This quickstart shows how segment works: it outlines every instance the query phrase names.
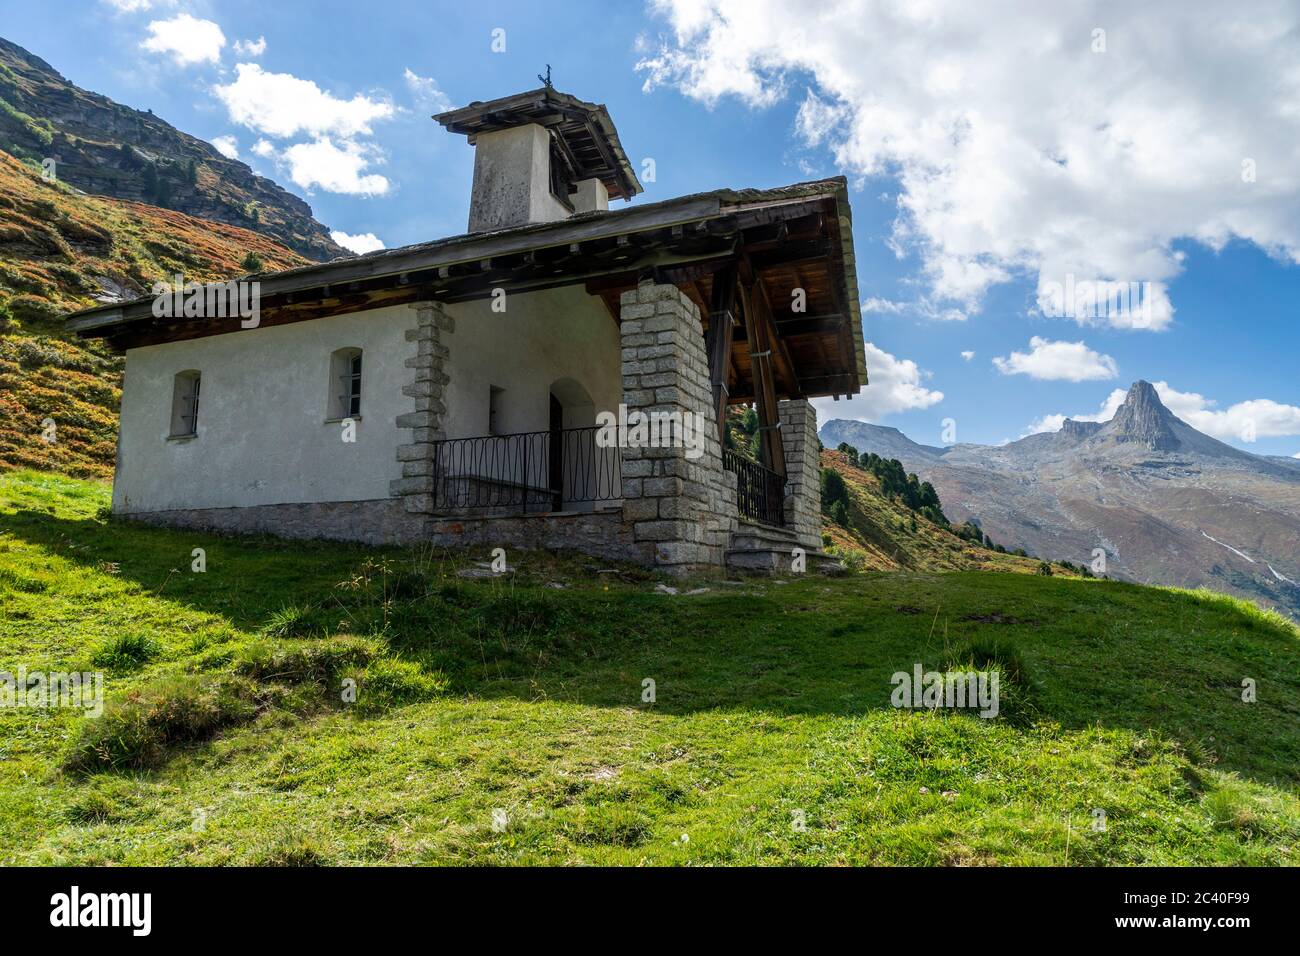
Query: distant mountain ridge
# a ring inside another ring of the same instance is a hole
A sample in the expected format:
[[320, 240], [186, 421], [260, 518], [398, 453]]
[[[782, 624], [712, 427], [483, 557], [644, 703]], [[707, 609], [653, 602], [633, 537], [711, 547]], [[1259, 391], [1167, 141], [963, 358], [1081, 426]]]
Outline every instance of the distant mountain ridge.
[[832, 449], [844, 442], [855, 447], [860, 451], [871, 451], [885, 458], [896, 458], [905, 463], [910, 460], [923, 459], [938, 459], [948, 450], [941, 447], [923, 445], [913, 441], [896, 428], [852, 420], [836, 419], [829, 422], [820, 429], [820, 435], [824, 446]]
[[1108, 574], [1146, 583], [1212, 587], [1300, 616], [1300, 480], [1300, 466], [1285, 459], [1252, 455], [1201, 433], [1169, 411], [1150, 382], [1137, 381], [1109, 423], [1066, 421], [1058, 432], [1032, 435], [1004, 446], [958, 445], [942, 448], [917, 444], [895, 429], [847, 420], [828, 421], [819, 432], [824, 446], [834, 448], [842, 442], [898, 461], [937, 488], [948, 516], [955, 521], [974, 519], [1000, 544], [1025, 549], [1044, 558], [1090, 562], [1098, 549], [1105, 554]]
[[180, 131], [148, 111], [139, 111], [74, 85], [43, 59], [0, 37], [0, 149], [19, 158], [39, 163], [53, 157], [58, 179], [88, 193], [139, 202], [258, 232], [312, 260], [325, 261], [348, 253], [331, 239], [328, 229], [314, 219], [310, 206], [237, 160], [227, 159], [207, 142]]

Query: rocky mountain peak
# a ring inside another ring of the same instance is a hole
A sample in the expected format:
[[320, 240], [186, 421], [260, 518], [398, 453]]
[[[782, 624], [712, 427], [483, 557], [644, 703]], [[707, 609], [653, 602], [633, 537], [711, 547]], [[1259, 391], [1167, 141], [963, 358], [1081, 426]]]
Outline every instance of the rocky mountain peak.
[[1174, 431], [1173, 425], [1177, 420], [1162, 403], [1155, 389], [1148, 381], [1140, 380], [1132, 385], [1124, 401], [1112, 419], [1098, 434], [1120, 443], [1138, 443], [1154, 450], [1172, 451], [1180, 448], [1180, 442]]
[[1099, 422], [1078, 421], [1071, 419], [1065, 419], [1060, 430], [1062, 435], [1070, 439], [1081, 440], [1090, 437], [1103, 427]]

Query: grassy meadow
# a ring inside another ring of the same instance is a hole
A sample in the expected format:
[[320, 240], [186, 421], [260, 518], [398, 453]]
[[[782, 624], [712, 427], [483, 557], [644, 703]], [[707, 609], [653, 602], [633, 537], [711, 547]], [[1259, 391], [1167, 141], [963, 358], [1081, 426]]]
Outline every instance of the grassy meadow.
[[[97, 719], [66, 709], [0, 708], [0, 864], [161, 864], [894, 864], [907, 865], [1300, 864], [1300, 634], [1283, 620], [1222, 596], [1027, 573], [891, 571], [836, 577], [678, 581], [581, 557], [512, 553], [507, 574], [483, 574], [488, 556], [218, 537], [143, 527], [107, 518], [107, 485], [28, 470], [0, 473], [0, 670], [103, 672], [107, 707]], [[1000, 673], [1000, 716], [891, 708], [892, 673], [974, 667]], [[1245, 678], [1256, 681], [1258, 701], [1241, 700]], [[205, 549], [206, 571], [192, 571], [193, 548]]]

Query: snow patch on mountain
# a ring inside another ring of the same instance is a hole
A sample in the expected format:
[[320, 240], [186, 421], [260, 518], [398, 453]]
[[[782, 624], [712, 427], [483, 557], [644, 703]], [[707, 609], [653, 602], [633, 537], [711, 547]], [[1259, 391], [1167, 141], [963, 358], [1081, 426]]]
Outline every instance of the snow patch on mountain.
[[1255, 560], [1243, 552], [1213, 537], [1202, 531], [1202, 535], [1209, 540], [1226, 548], [1253, 564], [1256, 563]]

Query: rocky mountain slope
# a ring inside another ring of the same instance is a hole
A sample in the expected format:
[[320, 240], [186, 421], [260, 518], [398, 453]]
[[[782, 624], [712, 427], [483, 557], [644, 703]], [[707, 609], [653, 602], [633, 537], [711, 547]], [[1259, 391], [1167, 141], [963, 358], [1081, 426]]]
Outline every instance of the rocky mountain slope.
[[1285, 462], [1243, 452], [1199, 432], [1166, 409], [1151, 384], [1137, 381], [1111, 422], [1067, 422], [1059, 432], [1038, 434], [1001, 447], [966, 445], [938, 448], [909, 443], [898, 431], [858, 422], [828, 421], [820, 437], [828, 448], [845, 441], [862, 451], [895, 457], [936, 488], [952, 521], [976, 520], [997, 542], [1044, 556], [1091, 564], [1102, 553], [1107, 575], [1146, 583], [1215, 588], [1300, 617], [1300, 470]]
[[313, 218], [310, 206], [238, 161], [225, 158], [208, 143], [180, 131], [148, 111], [139, 111], [73, 85], [44, 60], [0, 37], [0, 150], [38, 164], [53, 158], [55, 175], [62, 181], [89, 193], [150, 204], [199, 218], [254, 230], [314, 261], [324, 261], [347, 253], [330, 238], [328, 230]]
[[[39, 169], [0, 152], [0, 465], [52, 468], [80, 476], [111, 477], [115, 453], [121, 361], [98, 344], [71, 338], [62, 331], [62, 315], [100, 300], [144, 294], [152, 283], [179, 272], [201, 281], [232, 277], [247, 272], [250, 254], [268, 270], [304, 265], [307, 260], [261, 235], [238, 227], [202, 221], [180, 213], [136, 203], [86, 196], [63, 183], [44, 180]], [[48, 419], [57, 425], [49, 441], [43, 424]]]

